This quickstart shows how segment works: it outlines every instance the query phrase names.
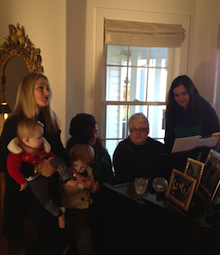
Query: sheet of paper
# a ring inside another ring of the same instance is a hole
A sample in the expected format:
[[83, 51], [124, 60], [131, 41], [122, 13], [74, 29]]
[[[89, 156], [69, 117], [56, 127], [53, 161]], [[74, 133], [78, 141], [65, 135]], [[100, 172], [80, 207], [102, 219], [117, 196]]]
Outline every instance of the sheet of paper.
[[190, 150], [196, 147], [197, 147], [198, 142], [201, 137], [201, 136], [197, 135], [199, 136], [195, 136], [180, 138], [176, 138], [172, 149], [171, 153], [177, 152]]
[[197, 146], [206, 146], [211, 147], [215, 146], [219, 138], [220, 137], [209, 137], [207, 138], [203, 138], [199, 140]]
[[217, 133], [214, 133], [213, 132], [212, 137], [218, 137], [219, 138], [216, 144], [216, 146], [220, 145], [220, 132], [215, 132]]

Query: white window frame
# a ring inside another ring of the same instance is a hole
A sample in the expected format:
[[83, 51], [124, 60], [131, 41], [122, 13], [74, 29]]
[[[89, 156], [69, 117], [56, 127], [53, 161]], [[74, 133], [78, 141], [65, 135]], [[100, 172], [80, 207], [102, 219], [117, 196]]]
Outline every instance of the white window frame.
[[102, 8], [96, 8], [96, 27], [95, 48], [95, 62], [94, 69], [95, 75], [94, 80], [96, 88], [94, 109], [96, 118], [99, 125], [99, 135], [105, 142], [105, 128], [106, 118], [104, 110], [103, 112], [104, 104], [103, 99], [105, 99], [105, 89], [103, 85], [105, 82], [105, 68], [104, 64], [103, 64], [105, 60], [104, 55], [105, 50], [104, 49], [104, 18], [109, 19], [126, 20], [144, 22], [160, 23], [173, 24], [180, 24], [185, 30], [185, 38], [177, 54], [171, 54], [174, 56], [169, 56], [172, 60], [178, 62], [175, 69], [169, 72], [168, 87], [172, 80], [177, 76], [181, 74], [187, 74], [188, 49], [189, 39], [189, 34], [190, 16], [184, 15], [179, 15], [160, 13], [156, 13], [140, 11], [123, 10]]
[[[153, 102], [146, 99], [145, 101], [138, 101], [134, 100], [128, 101], [123, 101], [123, 99], [115, 101], [108, 100], [105, 98], [107, 97], [103, 98], [103, 104], [104, 106], [103, 111], [105, 111], [105, 117], [107, 114], [107, 107], [112, 105], [113, 106], [118, 106], [122, 105], [131, 106], [151, 106], [155, 105], [160, 106], [165, 106], [166, 104], [166, 98], [165, 101], [153, 101]], [[167, 67], [165, 68], [167, 71], [167, 80], [170, 81], [171, 79], [170, 70], [173, 70], [169, 67], [172, 67], [174, 62], [173, 61], [173, 54], [174, 56], [175, 52], [178, 52], [178, 49], [173, 48], [169, 48], [168, 55], [168, 60]], [[122, 138], [122, 136], [118, 137], [112, 138], [107, 138], [105, 139], [112, 140], [121, 140]], [[108, 77], [105, 77], [105, 86], [103, 83], [103, 89], [105, 92], [105, 96], [106, 94], [106, 78]], [[168, 82], [166, 88], [166, 96], [169, 90]], [[158, 139], [163, 139], [163, 137], [152, 137]], [[105, 68], [108, 66], [105, 59]], [[107, 46], [106, 44], [105, 51], [107, 53]], [[146, 72], [149, 72], [150, 66], [147, 67], [148, 71]], [[148, 53], [148, 58], [150, 57], [149, 54], [150, 54], [150, 50]], [[122, 127], [121, 127], [118, 129], [122, 131]], [[126, 130], [126, 133], [128, 133], [128, 130]], [[146, 91], [144, 93], [146, 96]], [[126, 59], [127, 61], [127, 57], [126, 55]], [[177, 67], [175, 64], [175, 68]], [[125, 66], [126, 68], [127, 70], [127, 66]], [[106, 138], [106, 134], [105, 132], [105, 136]], [[160, 66], [159, 69], [161, 69]], [[146, 86], [145, 89], [147, 89]], [[121, 95], [123, 94], [121, 93], [120, 93]], [[107, 59], [107, 54], [106, 56]], [[136, 86], [138, 83], [137, 81], [137, 83]], [[149, 107], [148, 110], [149, 112]]]

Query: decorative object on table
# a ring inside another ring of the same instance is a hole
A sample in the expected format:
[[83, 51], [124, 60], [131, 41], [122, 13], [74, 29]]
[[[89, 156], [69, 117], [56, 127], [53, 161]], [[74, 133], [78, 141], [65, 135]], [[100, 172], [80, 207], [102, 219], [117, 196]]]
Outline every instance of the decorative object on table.
[[211, 149], [207, 157], [205, 164], [201, 181], [201, 185], [204, 189], [208, 195], [212, 202], [216, 194], [220, 184], [220, 153], [217, 152]]
[[142, 177], [139, 177], [135, 179], [134, 184], [136, 193], [140, 195], [144, 194], [148, 185], [148, 180], [146, 178]]
[[191, 158], [188, 158], [187, 160], [186, 167], [184, 173], [196, 179], [197, 180], [196, 189], [197, 190], [198, 190], [200, 183], [201, 179], [205, 164], [199, 161], [195, 160]]
[[165, 194], [166, 197], [176, 204], [181, 208], [186, 211], [188, 211], [195, 189], [197, 181], [197, 180], [192, 177], [185, 174], [175, 169], [173, 169], [169, 183], [168, 189], [167, 190]]
[[161, 177], [158, 177], [154, 179], [152, 185], [155, 191], [159, 192], [163, 192], [166, 191], [167, 187], [168, 187], [168, 183], [166, 179]]

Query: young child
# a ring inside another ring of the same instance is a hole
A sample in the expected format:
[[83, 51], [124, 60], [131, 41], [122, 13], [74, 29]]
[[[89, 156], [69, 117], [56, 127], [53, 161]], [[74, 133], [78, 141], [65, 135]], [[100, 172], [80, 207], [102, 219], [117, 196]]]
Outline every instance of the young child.
[[41, 175], [32, 176], [26, 179], [20, 170], [22, 162], [30, 163], [32, 165], [37, 165], [39, 170], [42, 162], [46, 159], [52, 157], [54, 158], [50, 161], [52, 165], [58, 172], [62, 180], [66, 184], [67, 188], [69, 185], [74, 186], [79, 183], [71, 179], [71, 176], [66, 165], [62, 159], [58, 157], [56, 157], [54, 153], [50, 151], [51, 147], [50, 145], [43, 136], [44, 131], [42, 123], [35, 121], [31, 119], [24, 119], [18, 123], [17, 128], [17, 137], [11, 140], [7, 147], [9, 151], [7, 159], [7, 168], [8, 172], [13, 179], [20, 185], [20, 191], [25, 190], [29, 184], [33, 192], [38, 200], [45, 208], [47, 210], [56, 217], [58, 218], [58, 223], [60, 228], [65, 228], [65, 217], [63, 212], [50, 197], [48, 189], [48, 180], [50, 179]]
[[90, 197], [90, 192], [94, 193], [99, 190], [99, 183], [94, 181], [92, 172], [92, 168], [89, 166], [92, 162], [94, 158], [94, 151], [92, 147], [88, 145], [82, 144], [76, 144], [70, 149], [69, 154], [69, 158], [72, 168], [72, 173], [75, 178], [79, 174], [89, 177], [86, 183], [89, 187], [88, 189], [84, 187], [80, 182], [74, 187], [63, 184], [63, 195], [62, 204], [66, 209], [66, 219], [71, 229], [72, 237], [72, 242], [69, 248], [73, 254], [75, 252], [78, 254], [94, 255], [94, 251], [90, 228], [88, 224], [89, 216], [89, 206], [92, 202], [92, 199]]

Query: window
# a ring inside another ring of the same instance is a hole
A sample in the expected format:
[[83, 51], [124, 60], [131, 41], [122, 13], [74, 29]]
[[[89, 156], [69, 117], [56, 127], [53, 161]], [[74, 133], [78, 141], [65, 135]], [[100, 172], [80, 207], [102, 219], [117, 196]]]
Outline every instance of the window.
[[106, 50], [106, 80], [105, 89], [106, 87], [105, 100], [106, 126], [106, 147], [108, 150], [111, 157], [119, 141], [127, 137], [129, 133], [128, 130], [127, 122], [131, 115], [138, 112], [143, 112], [148, 118], [150, 126], [149, 136], [158, 140], [163, 141], [164, 135], [164, 117], [166, 101], [167, 82], [169, 62], [169, 52], [173, 49], [154, 47], [133, 47], [123, 46], [107, 45]]
[[[96, 119], [99, 124], [99, 134], [105, 143], [111, 157], [119, 141], [128, 135], [126, 125], [127, 119], [132, 112], [139, 111], [136, 107], [147, 108], [148, 113], [152, 112], [152, 108], [158, 109], [166, 105], [162, 101], [151, 102], [143, 101], [135, 102], [131, 96], [130, 101], [119, 101], [119, 94], [114, 100], [112, 94], [115, 91], [111, 90], [110, 99], [106, 98], [107, 89], [110, 89], [110, 82], [107, 78], [107, 72], [113, 71], [119, 75], [122, 73], [119, 69], [124, 69], [120, 65], [116, 66], [109, 62], [107, 67], [107, 62], [103, 62], [104, 57], [106, 59], [111, 47], [114, 47], [109, 45], [114, 45], [119, 48], [125, 45], [130, 47], [137, 46], [146, 48], [153, 47], [148, 49], [149, 52], [156, 47], [161, 50], [167, 48], [168, 52], [167, 59], [167, 78], [166, 83], [169, 87], [174, 78], [181, 74], [187, 74], [189, 36], [190, 16], [161, 13], [153, 13], [144, 11], [126, 10], [103, 8], [96, 8], [96, 27], [95, 50], [95, 85], [97, 89], [95, 95], [95, 102], [94, 107]], [[127, 118], [120, 122], [121, 117], [118, 115], [123, 113], [123, 105], [125, 105], [124, 109], [128, 112], [123, 115]], [[111, 119], [115, 122], [111, 122], [109, 112], [114, 113], [111, 109], [114, 109], [117, 117]], [[136, 45], [139, 39], [134, 35], [142, 35], [141, 45]], [[145, 24], [150, 28], [147, 38], [143, 39], [146, 34]], [[133, 77], [131, 70], [134, 66], [129, 66], [127, 73]], [[150, 132], [154, 132], [154, 127], [156, 124], [150, 123]], [[163, 135], [154, 135], [150, 133], [151, 137], [163, 137]], [[128, 34], [129, 42], [127, 44], [126, 35]], [[120, 54], [120, 58], [124, 59], [124, 54]], [[165, 36], [164, 30], [169, 31]], [[118, 120], [120, 126], [115, 125]], [[133, 45], [129, 44], [131, 41], [135, 43]], [[113, 23], [110, 21], [106, 23], [107, 20], [113, 20]], [[116, 78], [113, 78], [113, 82], [116, 82]], [[163, 123], [163, 117], [159, 119]], [[126, 51], [130, 53], [127, 46]], [[153, 30], [153, 36], [150, 35]], [[154, 34], [159, 31], [163, 32]], [[174, 31], [178, 31], [177, 35]], [[137, 33], [134, 32], [138, 29]], [[172, 38], [175, 38], [174, 42]], [[141, 70], [140, 66], [138, 69]]]

